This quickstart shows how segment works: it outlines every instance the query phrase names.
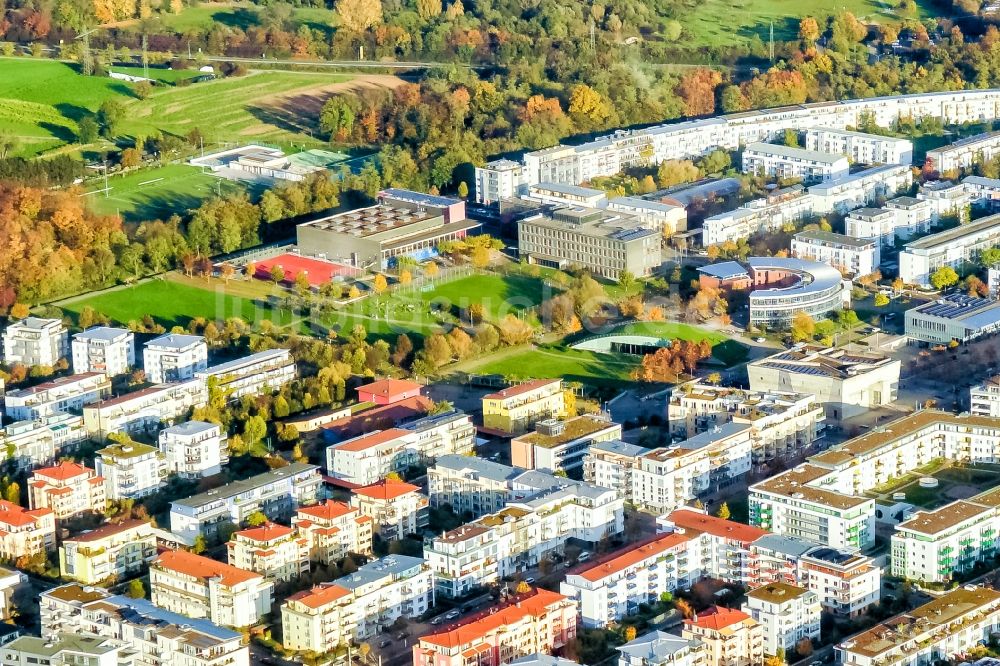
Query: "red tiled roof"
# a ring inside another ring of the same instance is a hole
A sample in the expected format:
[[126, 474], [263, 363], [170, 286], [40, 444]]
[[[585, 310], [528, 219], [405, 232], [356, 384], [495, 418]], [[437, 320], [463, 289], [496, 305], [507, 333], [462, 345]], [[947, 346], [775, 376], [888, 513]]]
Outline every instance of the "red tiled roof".
[[93, 470], [77, 463], [68, 461], [65, 461], [55, 466], [46, 468], [40, 468], [33, 471], [34, 475], [43, 476], [49, 479], [64, 481], [78, 476], [92, 474]]
[[388, 397], [415, 390], [422, 389], [423, 385], [411, 381], [395, 379], [382, 379], [356, 388], [357, 392], [364, 392], [385, 397]]
[[770, 533], [768, 531], [752, 526], [690, 510], [677, 510], [668, 515], [668, 519], [678, 527], [697, 531], [728, 539], [736, 540], [745, 543], [750, 543]]
[[287, 536], [295, 532], [294, 528], [274, 523], [267, 523], [258, 527], [241, 530], [234, 533], [234, 536], [241, 536], [254, 541], [269, 541]]
[[154, 563], [164, 569], [201, 579], [209, 579], [218, 577], [223, 585], [233, 586], [252, 580], [262, 578], [260, 574], [245, 570], [186, 551], [178, 550], [170, 550], [161, 554]]
[[146, 522], [138, 519], [129, 519], [119, 523], [113, 523], [104, 525], [85, 533], [70, 538], [69, 541], [78, 542], [88, 542], [100, 540], [109, 536], [130, 530], [146, 524]]
[[420, 641], [446, 648], [452, 648], [476, 643], [483, 637], [504, 626], [514, 624], [530, 616], [541, 616], [555, 603], [567, 599], [563, 595], [536, 587], [531, 595], [518, 599], [503, 607], [496, 609], [489, 609], [461, 623], [449, 630], [421, 637]]
[[342, 451], [357, 452], [381, 445], [406, 435], [411, 434], [411, 431], [395, 428], [375, 432], [352, 439], [342, 443], [336, 444], [331, 447]]
[[308, 590], [304, 590], [290, 596], [287, 601], [297, 601], [305, 605], [310, 608], [319, 608], [351, 594], [350, 590], [335, 584], [323, 584], [314, 587]]
[[415, 491], [419, 491], [420, 487], [406, 482], [393, 479], [385, 479], [374, 484], [354, 489], [354, 493], [375, 499], [388, 501]]
[[482, 399], [505, 399], [519, 395], [562, 380], [549, 378], [551, 379], [537, 379], [504, 389], [498, 392], [485, 395]]
[[389, 404], [377, 406], [337, 420], [323, 426], [323, 430], [335, 433], [341, 437], [350, 437], [393, 426], [406, 420], [425, 415], [433, 405], [433, 401], [426, 396], [418, 395]]
[[345, 503], [337, 502], [332, 500], [328, 500], [324, 503], [298, 508], [298, 513], [321, 519], [330, 520], [358, 511]]
[[52, 510], [46, 508], [42, 509], [26, 510], [22, 507], [5, 500], [0, 500], [0, 525], [7, 525], [17, 527], [32, 525], [37, 522], [37, 518], [42, 516], [51, 514]]
[[646, 559], [668, 550], [691, 539], [690, 536], [678, 533], [673, 533], [658, 536], [637, 547], [630, 546], [612, 553], [608, 558], [576, 573], [588, 581], [595, 582], [626, 569]]
[[740, 610], [727, 608], [719, 606], [714, 606], [698, 614], [694, 620], [685, 620], [686, 625], [687, 624], [718, 631], [727, 627], [745, 621], [751, 617]]

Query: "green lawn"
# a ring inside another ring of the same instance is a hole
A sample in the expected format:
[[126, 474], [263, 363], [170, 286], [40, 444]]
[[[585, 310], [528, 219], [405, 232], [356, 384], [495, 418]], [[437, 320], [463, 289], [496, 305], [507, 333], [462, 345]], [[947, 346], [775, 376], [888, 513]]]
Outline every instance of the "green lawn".
[[148, 78], [165, 83], [172, 84], [182, 80], [194, 78], [202, 74], [196, 69], [176, 70], [163, 67], [149, 67], [148, 70], [140, 66], [128, 66], [114, 65], [109, 69], [114, 72], [144, 77], [148, 74]]
[[[261, 10], [253, 5], [220, 5], [209, 3], [186, 7], [180, 14], [162, 14], [156, 19], [167, 27], [179, 33], [194, 31], [207, 31], [218, 25], [243, 29], [262, 25]], [[294, 26], [307, 25], [312, 29], [330, 29], [339, 23], [336, 12], [325, 8], [297, 7], [293, 9], [290, 21]]]
[[563, 348], [526, 350], [475, 368], [474, 372], [478, 374], [496, 374], [517, 379], [560, 377], [567, 381], [577, 381], [593, 386], [619, 386], [630, 381], [630, 373], [638, 364], [638, 360], [629, 356], [617, 354], [607, 354]]
[[626, 335], [641, 335], [656, 336], [664, 339], [677, 340], [700, 341], [706, 339], [712, 343], [713, 355], [717, 360], [728, 366], [737, 364], [746, 360], [748, 352], [747, 347], [741, 343], [730, 339], [720, 332], [687, 324], [676, 322], [634, 322], [614, 329], [614, 333]]

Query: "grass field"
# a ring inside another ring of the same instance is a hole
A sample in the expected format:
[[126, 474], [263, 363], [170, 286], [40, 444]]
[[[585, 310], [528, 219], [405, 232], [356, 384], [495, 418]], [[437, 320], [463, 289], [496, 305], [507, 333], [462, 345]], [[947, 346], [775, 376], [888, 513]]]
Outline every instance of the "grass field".
[[475, 367], [476, 374], [495, 374], [518, 379], [560, 377], [567, 381], [577, 381], [593, 386], [619, 386], [630, 381], [630, 373], [638, 364], [637, 359], [625, 355], [615, 354], [607, 354], [563, 348], [555, 350], [541, 348], [528, 350], [510, 355], [496, 361]]
[[741, 343], [731, 339], [719, 332], [709, 329], [678, 322], [633, 322], [617, 328], [610, 332], [625, 335], [638, 335], [655, 336], [661, 339], [699, 341], [706, 339], [712, 343], [713, 357], [728, 367], [746, 360], [748, 353], [747, 347]]
[[[179, 33], [194, 31], [206, 31], [217, 25], [221, 25], [243, 29], [262, 25], [261, 9], [249, 4], [231, 4], [225, 5], [213, 3], [185, 7], [180, 14], [164, 14], [155, 19], [165, 26]], [[306, 25], [313, 29], [330, 29], [339, 23], [336, 13], [327, 9], [307, 7], [295, 7], [292, 12], [290, 23], [295, 27]]]
[[194, 78], [202, 74], [197, 69], [175, 70], [164, 67], [149, 67], [148, 70], [140, 66], [127, 66], [115, 65], [110, 68], [112, 72], [127, 74], [134, 76], [146, 77], [148, 73], [148, 78], [163, 82], [172, 84], [184, 80]]

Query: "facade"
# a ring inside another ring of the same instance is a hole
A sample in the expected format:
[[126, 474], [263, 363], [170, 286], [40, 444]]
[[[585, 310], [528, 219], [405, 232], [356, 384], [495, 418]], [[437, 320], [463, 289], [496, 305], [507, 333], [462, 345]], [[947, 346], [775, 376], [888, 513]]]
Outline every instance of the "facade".
[[760, 234], [779, 230], [787, 224], [796, 223], [810, 216], [813, 212], [815, 200], [800, 184], [773, 190], [765, 197], [750, 201], [733, 210], [720, 213], [707, 217], [703, 220], [702, 243], [704, 247], [722, 244], [729, 241], [734, 242]]
[[230, 483], [222, 487], [172, 502], [170, 510], [170, 528], [173, 533], [191, 540], [200, 534], [210, 538], [216, 535], [220, 524], [229, 523], [241, 526], [252, 512], [263, 511], [271, 520], [289, 520], [298, 506], [316, 503], [322, 480], [317, 466], [301, 463], [292, 464], [240, 481]]
[[794, 654], [796, 644], [802, 640], [818, 640], [820, 636], [820, 605], [818, 596], [809, 590], [784, 583], [771, 583], [748, 592], [742, 610], [761, 626], [762, 631], [764, 654], [777, 655], [781, 650], [786, 654]]
[[1000, 215], [993, 215], [907, 243], [904, 249], [899, 255], [899, 274], [905, 283], [927, 287], [930, 286], [930, 276], [939, 268], [947, 266], [960, 270], [965, 263], [975, 260], [981, 251], [1000, 245]]
[[536, 423], [534, 432], [514, 437], [510, 442], [512, 466], [528, 469], [538, 469], [553, 472], [559, 470], [567, 471], [582, 468], [585, 455], [593, 443], [621, 438], [621, 425], [611, 421], [607, 414], [591, 415], [587, 414], [565, 420], [547, 419]]
[[373, 520], [368, 515], [362, 515], [360, 511], [343, 503], [328, 500], [322, 504], [300, 507], [292, 520], [292, 525], [307, 542], [310, 560], [327, 565], [337, 562], [350, 553], [367, 554], [372, 553]]
[[750, 321], [752, 325], [786, 326], [797, 312], [803, 312], [817, 318], [842, 309], [849, 300], [849, 283], [845, 283], [839, 271], [826, 264], [802, 259], [774, 257], [750, 257], [746, 260], [754, 285], [751, 290], [749, 300]]
[[746, 146], [742, 154], [742, 172], [778, 179], [799, 179], [812, 182], [823, 182], [832, 181], [848, 175], [850, 167], [848, 159], [844, 156], [775, 144], [753, 143]]
[[420, 492], [419, 486], [392, 479], [385, 479], [374, 484], [353, 489], [350, 505], [360, 511], [361, 515], [371, 518], [375, 532], [385, 541], [400, 540], [411, 534], [421, 534], [428, 524], [428, 498]]
[[885, 201], [884, 208], [892, 212], [895, 217], [892, 229], [895, 236], [905, 240], [917, 235], [924, 235], [930, 232], [931, 221], [934, 209], [930, 201], [923, 200], [908, 196], [901, 196]]
[[707, 666], [708, 654], [707, 645], [696, 639], [689, 639], [658, 630], [640, 636], [617, 648], [619, 652], [618, 666]]
[[34, 468], [54, 463], [58, 454], [75, 450], [87, 437], [83, 418], [76, 415], [61, 413], [39, 420], [14, 422], [0, 430], [0, 443], [12, 453], [8, 460], [20, 472], [28, 472]]
[[69, 343], [67, 327], [58, 319], [46, 319], [34, 317], [28, 317], [8, 325], [3, 334], [3, 361], [9, 365], [18, 364], [29, 366], [54, 366], [59, 359], [69, 356]]
[[827, 419], [837, 421], [853, 416], [867, 409], [889, 404], [896, 399], [900, 370], [900, 361], [879, 353], [807, 345], [803, 345], [747, 364], [751, 391], [784, 391], [813, 394], [824, 407]]
[[927, 151], [926, 162], [934, 170], [940, 173], [969, 169], [975, 165], [991, 161], [995, 156], [1000, 155], [1000, 132], [989, 132], [982, 134], [969, 136], [947, 145]]
[[54, 552], [56, 547], [56, 522], [54, 512], [49, 508], [26, 509], [5, 500], [0, 500], [0, 558], [9, 561], [13, 561], [22, 556], [31, 556], [48, 552]]
[[167, 474], [176, 474], [182, 478], [195, 479], [220, 473], [223, 465], [228, 462], [228, 452], [227, 439], [218, 425], [201, 421], [189, 421], [161, 430], [158, 438], [159, 450], [164, 460]]
[[103, 477], [108, 498], [115, 499], [144, 497], [157, 491], [163, 484], [167, 473], [162, 456], [157, 448], [136, 442], [111, 444], [97, 452], [99, 457], [95, 459], [96, 472]]
[[84, 513], [101, 513], [106, 509], [107, 497], [103, 479], [94, 470], [72, 462], [63, 462], [53, 467], [36, 469], [28, 480], [29, 498], [30, 509], [47, 508], [52, 510], [57, 520], [69, 518]]
[[121, 523], [105, 525], [93, 530], [62, 541], [59, 550], [60, 577], [87, 585], [95, 585], [111, 580], [121, 581], [143, 572], [146, 566], [157, 556], [156, 538], [151, 524], [140, 520], [130, 519]]
[[111, 383], [105, 374], [98, 372], [90, 373], [76, 374], [58, 378], [27, 388], [7, 392], [4, 396], [4, 411], [9, 418], [20, 421], [25, 420], [37, 420], [70, 411], [79, 411], [85, 406], [99, 401], [110, 394]]
[[872, 239], [881, 247], [892, 247], [895, 239], [895, 230], [898, 217], [895, 211], [885, 208], [877, 208], [866, 207], [852, 210], [845, 219], [845, 228], [846, 236], [858, 239]]
[[661, 264], [661, 234], [646, 227], [642, 220], [629, 214], [610, 210], [575, 206], [558, 208], [549, 215], [536, 215], [518, 221], [518, 255], [530, 262], [554, 268], [580, 267], [611, 280], [617, 280], [623, 270], [638, 276], [647, 276]]
[[524, 181], [524, 170], [522, 165], [512, 160], [502, 159], [489, 162], [482, 167], [475, 167], [475, 186], [476, 202], [487, 205], [497, 203], [501, 200], [513, 198], [520, 194]]
[[194, 407], [204, 404], [204, 385], [195, 379], [184, 382], [161, 384], [88, 405], [83, 408], [83, 420], [86, 431], [95, 441], [104, 441], [110, 433], [120, 432], [132, 435], [154, 433], [166, 424], [172, 423], [188, 415]]
[[541, 420], [565, 415], [565, 404], [561, 379], [536, 379], [483, 396], [483, 422], [485, 428], [509, 434], [517, 434], [525, 432]]
[[993, 212], [997, 208], [998, 200], [1000, 197], [1000, 179], [988, 178], [980, 176], [968, 176], [962, 179], [962, 184], [969, 197], [970, 204]]
[[256, 624], [271, 610], [273, 583], [264, 579], [260, 574], [244, 570], [186, 551], [175, 550], [162, 553], [151, 563], [149, 571], [152, 603], [158, 607], [193, 618], [205, 618], [218, 625], [236, 627], [247, 627]]
[[528, 186], [525, 198], [545, 204], [576, 206], [591, 208], [605, 208], [607, 204], [607, 195], [604, 190], [582, 186], [543, 182]]
[[188, 380], [194, 378], [196, 372], [204, 370], [207, 366], [207, 344], [202, 336], [178, 334], [171, 333], [156, 338], [145, 345], [143, 352], [143, 366], [148, 381], [158, 384]]
[[951, 216], [956, 218], [961, 223], [968, 221], [968, 210], [971, 203], [971, 196], [963, 184], [945, 180], [942, 181], [933, 181], [922, 184], [917, 194], [917, 199], [928, 203], [931, 207], [931, 219], [933, 223], [938, 223], [942, 217]]
[[863, 613], [872, 605], [879, 602], [881, 594], [881, 569], [868, 557], [855, 552], [847, 552], [825, 547], [810, 548], [798, 561], [800, 584], [817, 595], [824, 610], [839, 616], [855, 617]]
[[272, 349], [251, 354], [245, 357], [213, 366], [195, 372], [195, 377], [207, 386], [212, 385], [231, 403], [246, 395], [252, 396], [274, 392], [295, 379], [296, 375], [295, 363], [288, 349]]
[[633, 196], [623, 196], [609, 199], [607, 203], [607, 208], [612, 211], [623, 212], [639, 218], [646, 227], [657, 231], [666, 237], [678, 232], [684, 232], [687, 228], [687, 215], [685, 207], [678, 202], [660, 201], [653, 201]]
[[440, 508], [446, 506], [458, 514], [468, 512], [477, 517], [498, 511], [504, 507], [513, 494], [514, 480], [522, 473], [512, 467], [477, 457], [452, 455], [440, 458], [427, 471], [429, 503], [431, 507]]
[[1000, 417], [1000, 375], [994, 375], [986, 380], [981, 384], [970, 388], [970, 413], [976, 416], [995, 417]]
[[120, 641], [99, 637], [67, 633], [48, 638], [29, 636], [21, 636], [0, 647], [0, 662], [7, 666], [24, 666], [42, 664], [49, 666], [74, 666], [78, 664], [88, 664], [88, 666], [134, 666], [139, 656], [131, 647]]
[[98, 326], [74, 335], [72, 342], [72, 368], [75, 373], [98, 372], [111, 376], [116, 376], [128, 372], [135, 364], [134, 334], [130, 330], [102, 326]]
[[889, 164], [910, 165], [912, 161], [913, 144], [909, 140], [847, 130], [824, 128], [810, 128], [805, 131], [805, 148], [809, 150], [848, 157], [851, 163], [868, 164]]
[[924, 303], [904, 312], [904, 330], [909, 339], [925, 343], [947, 344], [954, 340], [963, 343], [994, 333], [1000, 328], [1000, 302], [994, 299], [980, 298], [959, 293], [945, 295], [935, 301]]
[[763, 644], [763, 634], [761, 625], [744, 612], [738, 610], [714, 606], [696, 615], [694, 619], [683, 621], [682, 638], [699, 641], [707, 646], [709, 654], [707, 666], [760, 666], [764, 661]]
[[872, 274], [881, 264], [880, 245], [877, 240], [816, 230], [796, 233], [791, 242], [791, 255], [796, 258], [829, 264], [845, 275], [855, 277]]
[[466, 652], [474, 650], [480, 664], [501, 664], [518, 657], [539, 653], [550, 653], [562, 647], [576, 636], [577, 618], [574, 604], [559, 594], [542, 589], [536, 589], [502, 606], [489, 609], [485, 612], [438, 632], [422, 636], [413, 648], [413, 666], [462, 666], [467, 663]]
[[869, 206], [904, 193], [911, 187], [913, 180], [911, 168], [906, 165], [886, 165], [873, 167], [829, 182], [811, 185], [807, 190], [813, 198], [813, 210], [817, 215], [830, 212], [845, 213], [856, 208]]
[[271, 580], [291, 581], [310, 571], [310, 555], [309, 540], [299, 534], [295, 528], [272, 523], [265, 523], [264, 525], [235, 532], [227, 544], [228, 558], [229, 564], [241, 569], [258, 573]]

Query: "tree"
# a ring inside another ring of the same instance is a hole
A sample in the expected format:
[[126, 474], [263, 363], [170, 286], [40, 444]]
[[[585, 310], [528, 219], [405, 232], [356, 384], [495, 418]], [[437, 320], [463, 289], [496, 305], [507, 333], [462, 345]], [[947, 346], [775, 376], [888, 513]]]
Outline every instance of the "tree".
[[270, 277], [273, 282], [276, 285], [282, 282], [285, 278], [285, 271], [280, 265], [276, 264], [271, 267], [269, 273]]
[[810, 45], [814, 44], [821, 37], [820, 29], [817, 20], [809, 15], [800, 20], [798, 38]]
[[609, 100], [596, 90], [585, 84], [578, 84], [573, 87], [570, 95], [569, 114], [583, 127], [591, 129], [598, 129], [608, 126], [614, 115], [613, 108]]
[[311, 289], [311, 284], [307, 274], [303, 271], [301, 271], [296, 274], [294, 282], [296, 291], [301, 295], [305, 295], [309, 293]]
[[443, 8], [442, 0], [416, 0], [417, 11], [420, 17], [426, 20], [439, 16], [442, 12]]
[[930, 282], [935, 289], [941, 290], [954, 285], [958, 283], [959, 277], [956, 271], [951, 266], [942, 266], [933, 272], [930, 277]]
[[488, 248], [478, 244], [472, 251], [471, 256], [471, 262], [475, 268], [483, 269], [489, 264], [490, 258], [490, 252]]
[[815, 322], [812, 317], [803, 311], [796, 312], [791, 321], [791, 333], [793, 341], [800, 342], [812, 339], [815, 333]]
[[809, 656], [813, 653], [813, 646], [811, 640], [808, 638], [801, 638], [796, 644], [796, 652], [800, 657], [805, 658]]
[[887, 295], [881, 293], [877, 293], [874, 298], [874, 305], [877, 307], [884, 307], [890, 304], [890, 300]]
[[128, 148], [122, 151], [121, 160], [121, 166], [126, 169], [138, 167], [141, 163], [141, 159], [142, 155], [140, 150], [137, 148]]
[[267, 523], [269, 517], [261, 511], [255, 511], [248, 515], [245, 522], [251, 527], [258, 527]]
[[412, 283], [412, 273], [408, 270], [402, 270], [399, 274], [398, 278], [401, 285], [408, 285]]
[[675, 607], [681, 614], [684, 619], [693, 619], [695, 615], [694, 609], [689, 602], [684, 599], [677, 599]]
[[764, 666], [785, 666], [786, 664], [783, 650], [779, 649], [777, 655], [767, 656], [764, 660]]
[[723, 80], [722, 74], [718, 71], [706, 68], [697, 68], [684, 73], [674, 91], [684, 104], [684, 114], [688, 116], [698, 116], [714, 114], [715, 110], [716, 89], [722, 84]]
[[196, 554], [200, 554], [204, 552], [207, 548], [207, 543], [206, 539], [202, 534], [198, 534], [195, 539], [192, 546], [192, 552]]
[[731, 513], [727, 502], [723, 501], [718, 510], [716, 515], [721, 519], [725, 520], [729, 520], [731, 516]]
[[[11, 307], [10, 316], [15, 319], [23, 319], [29, 316], [30, 312], [29, 306], [23, 303], [16, 303]], [[81, 328], [88, 328], [82, 325], [81, 324]]]
[[336, 0], [336, 10], [344, 27], [350, 31], [359, 33], [382, 23], [382, 5], [381, 0]]
[[432, 278], [436, 277], [439, 273], [439, 268], [437, 262], [431, 261], [424, 265], [423, 269], [425, 274], [428, 278]]
[[628, 270], [622, 270], [619, 274], [618, 280], [618, 284], [623, 290], [627, 295], [637, 283], [636, 276]]
[[699, 170], [690, 160], [664, 160], [657, 169], [657, 181], [660, 187], [664, 188], [697, 180], [701, 177]]
[[469, 195], [469, 187], [465, 181], [461, 181], [458, 185], [457, 190], [459, 197], [463, 199], [467, 199]]
[[80, 120], [77, 125], [78, 129], [77, 136], [79, 143], [84, 144], [89, 144], [95, 142], [98, 138], [100, 129], [97, 122], [92, 116], [88, 115]]
[[127, 596], [134, 599], [142, 599], [146, 597], [146, 589], [141, 579], [134, 579], [129, 582], [126, 593]]
[[624, 634], [624, 638], [626, 642], [630, 642], [636, 639], [637, 635], [637, 630], [634, 625], [630, 625], [625, 628]]
[[15, 481], [10, 481], [4, 490], [3, 496], [5, 500], [13, 504], [20, 504], [20, 485]]
[[376, 294], [381, 295], [387, 290], [388, 286], [386, 277], [380, 273], [375, 276], [373, 283], [373, 290]]
[[106, 137], [113, 138], [118, 135], [121, 122], [125, 119], [127, 113], [123, 104], [115, 98], [108, 98], [100, 106], [98, 112], [98, 121]]
[[519, 581], [515, 589], [515, 594], [526, 594], [530, 593], [532, 588], [530, 584], [523, 580]]
[[716, 385], [720, 384], [722, 381], [722, 375], [718, 372], [712, 372], [706, 377], [706, 381], [711, 384]]
[[263, 440], [267, 433], [267, 425], [264, 419], [260, 415], [256, 415], [249, 418], [244, 425], [243, 434], [243, 438], [247, 445], [251, 447]]

